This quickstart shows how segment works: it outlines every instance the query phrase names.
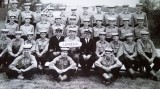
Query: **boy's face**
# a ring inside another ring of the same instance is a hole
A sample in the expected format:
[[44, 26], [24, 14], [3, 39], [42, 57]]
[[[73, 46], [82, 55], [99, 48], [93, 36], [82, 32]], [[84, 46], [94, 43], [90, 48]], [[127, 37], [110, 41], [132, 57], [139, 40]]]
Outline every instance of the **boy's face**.
[[99, 36], [100, 40], [105, 40], [105, 35], [100, 34]]
[[126, 11], [124, 12], [128, 11], [128, 7], [126, 5], [124, 8], [123, 6], [123, 11]]
[[126, 36], [126, 40], [129, 42], [132, 42], [133, 40], [133, 36], [129, 36], [127, 38]]
[[101, 25], [102, 23], [102, 21], [100, 20], [95, 21], [97, 22], [97, 25]]
[[62, 51], [61, 54], [62, 57], [67, 57], [68, 53], [67, 51]]
[[28, 18], [26, 18], [25, 21], [26, 23], [30, 23], [31, 20]]
[[97, 12], [101, 12], [101, 9], [103, 8], [99, 7], [96, 7]]
[[33, 39], [33, 35], [32, 34], [28, 34], [30, 35], [27, 35], [28, 40], [32, 40]]
[[37, 11], [41, 11], [42, 7], [41, 6], [37, 6], [36, 9]]
[[111, 20], [109, 22], [110, 26], [114, 26], [115, 25], [115, 21]]
[[113, 36], [113, 40], [116, 41], [118, 41], [119, 37], [117, 36]]
[[30, 8], [30, 6], [28, 5], [23, 7], [26, 9], [24, 10], [29, 10]]
[[148, 35], [143, 35], [141, 36], [143, 40], [148, 40]]
[[46, 37], [46, 33], [40, 33], [41, 38], [45, 38]]
[[1, 36], [2, 34], [2, 37], [7, 37], [8, 32], [2, 32]]
[[17, 8], [17, 3], [12, 3], [12, 8]]
[[16, 34], [15, 37], [16, 35], [16, 39], [20, 39], [21, 38], [21, 34]]

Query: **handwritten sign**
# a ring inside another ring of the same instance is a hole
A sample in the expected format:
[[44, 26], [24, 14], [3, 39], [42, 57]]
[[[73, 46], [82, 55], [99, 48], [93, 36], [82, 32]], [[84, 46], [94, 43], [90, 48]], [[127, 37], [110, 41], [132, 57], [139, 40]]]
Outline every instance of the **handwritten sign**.
[[70, 42], [60, 42], [59, 45], [61, 47], [70, 47], [68, 48], [77, 47], [81, 47], [82, 43], [77, 41], [74, 41]]

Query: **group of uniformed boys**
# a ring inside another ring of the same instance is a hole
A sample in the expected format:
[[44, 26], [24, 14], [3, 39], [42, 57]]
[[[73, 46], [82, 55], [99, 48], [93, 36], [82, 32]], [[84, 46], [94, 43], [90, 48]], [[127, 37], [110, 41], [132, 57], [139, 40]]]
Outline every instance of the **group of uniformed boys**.
[[[158, 80], [156, 72], [160, 69], [160, 60], [157, 56], [157, 53], [153, 43], [150, 39], [149, 34], [147, 18], [146, 13], [141, 11], [143, 6], [140, 2], [136, 6], [136, 13], [131, 13], [128, 11], [129, 5], [123, 5], [123, 10], [120, 14], [115, 13], [116, 6], [108, 6], [109, 12], [103, 13], [101, 4], [96, 6], [96, 13], [92, 14], [88, 11], [89, 7], [85, 6], [83, 8], [83, 12], [81, 15], [77, 14], [77, 8], [71, 8], [71, 14], [67, 16], [65, 11], [67, 7], [59, 7], [60, 15], [53, 16], [54, 11], [54, 7], [49, 7], [47, 13], [42, 12], [42, 4], [37, 2], [36, 7], [36, 11], [31, 11], [30, 8], [31, 3], [24, 3], [24, 10], [22, 11], [16, 8], [18, 3], [16, 0], [11, 2], [11, 9], [7, 13], [6, 23], [4, 29], [1, 29], [0, 48], [0, 63], [1, 67], [7, 67], [10, 69], [6, 73], [7, 77], [12, 78], [31, 79], [33, 74], [37, 71], [34, 70], [38, 69], [41, 74], [45, 73], [45, 66], [48, 65], [49, 67], [49, 73], [53, 76], [56, 81], [69, 81], [71, 76], [75, 75], [76, 71], [80, 64], [84, 76], [90, 76], [91, 74], [90, 70], [94, 64], [95, 66], [95, 70], [102, 79], [103, 83], [108, 84], [119, 77], [119, 72], [123, 64], [126, 68], [126, 72], [131, 79], [136, 79], [136, 71], [144, 72], [144, 67], [145, 69], [146, 77], [152, 79], [156, 81]], [[79, 47], [75, 47], [65, 48], [59, 46], [59, 42], [81, 42], [83, 46]], [[153, 67], [149, 66], [154, 63]]]

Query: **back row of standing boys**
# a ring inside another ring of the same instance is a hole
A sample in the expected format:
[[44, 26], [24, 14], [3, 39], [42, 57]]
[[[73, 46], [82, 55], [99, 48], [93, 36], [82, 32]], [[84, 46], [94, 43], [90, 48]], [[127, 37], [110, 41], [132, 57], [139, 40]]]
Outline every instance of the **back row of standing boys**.
[[[137, 11], [133, 13], [128, 12], [129, 5], [123, 5], [123, 12], [119, 14], [114, 13], [115, 7], [113, 6], [108, 6], [109, 12], [106, 13], [102, 12], [102, 6], [98, 5], [96, 6], [97, 12], [93, 14], [89, 13], [87, 6], [83, 7], [83, 14], [79, 16], [76, 12], [76, 8], [71, 8], [71, 15], [66, 16], [65, 11], [66, 7], [59, 7], [61, 14], [58, 16], [53, 16], [54, 11], [53, 7], [48, 8], [48, 13], [42, 13], [42, 4], [36, 4], [36, 11], [30, 11], [30, 3], [24, 3], [24, 11], [17, 9], [18, 1], [13, 1], [11, 4], [12, 9], [8, 10], [5, 27], [1, 30], [2, 36], [0, 39], [0, 65], [9, 67], [9, 71], [6, 72], [8, 78], [23, 78], [30, 79], [35, 72], [35, 68], [38, 68], [43, 73], [44, 67], [49, 61], [49, 66], [50, 72], [56, 81], [70, 80], [70, 76], [74, 74], [79, 63], [85, 76], [90, 76], [90, 70], [93, 64], [95, 64], [95, 69], [105, 84], [110, 83], [113, 79], [117, 79], [119, 75], [119, 71], [123, 63], [126, 68], [129, 77], [136, 80], [135, 72], [143, 67], [147, 68], [146, 69], [146, 73], [147, 77], [154, 80], [158, 80], [156, 73], [160, 67], [160, 60], [157, 56], [157, 53], [153, 43], [150, 39], [149, 36], [148, 24], [146, 14], [145, 12], [142, 12], [142, 4], [138, 3], [136, 6]], [[74, 48], [60, 48], [59, 43], [64, 41], [67, 42], [81, 42], [83, 46]], [[150, 65], [152, 62], [154, 65], [152, 68]]]

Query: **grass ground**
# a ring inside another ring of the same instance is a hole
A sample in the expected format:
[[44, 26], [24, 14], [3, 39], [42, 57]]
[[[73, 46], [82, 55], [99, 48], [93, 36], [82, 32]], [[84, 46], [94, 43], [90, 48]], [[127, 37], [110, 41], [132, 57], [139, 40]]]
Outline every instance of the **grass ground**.
[[[131, 80], [130, 78], [122, 77], [114, 82], [114, 83], [108, 86], [102, 84], [98, 77], [94, 75], [90, 77], [83, 77], [79, 76], [75, 78], [71, 79], [73, 80], [69, 82], [63, 82], [57, 83], [56, 81], [52, 80], [52, 77], [48, 75], [34, 75], [34, 76], [33, 80], [23, 80], [15, 79], [11, 80], [7, 79], [5, 73], [1, 73], [3, 74], [0, 74], [0, 89], [160, 89], [160, 82], [156, 82], [154, 81], [141, 78], [137, 78], [136, 80]], [[160, 71], [158, 74], [160, 75]], [[158, 76], [159, 77], [160, 79], [160, 76]]]

